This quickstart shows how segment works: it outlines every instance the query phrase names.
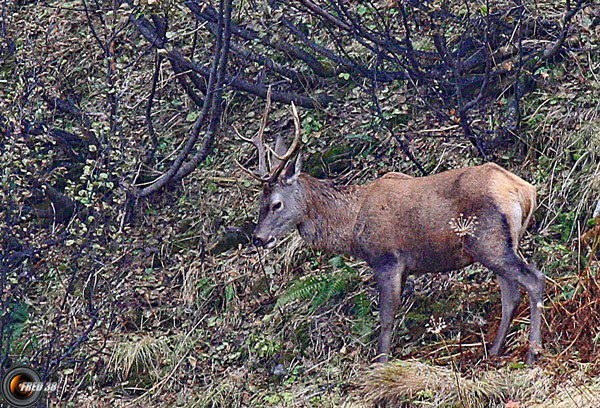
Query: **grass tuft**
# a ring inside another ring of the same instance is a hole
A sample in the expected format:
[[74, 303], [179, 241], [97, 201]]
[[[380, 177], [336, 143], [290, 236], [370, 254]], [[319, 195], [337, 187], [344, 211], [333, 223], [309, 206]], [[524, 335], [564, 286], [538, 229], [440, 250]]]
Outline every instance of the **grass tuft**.
[[545, 374], [540, 369], [524, 370], [503, 369], [486, 372], [472, 378], [446, 367], [430, 365], [416, 360], [396, 361], [386, 364], [376, 366], [369, 371], [360, 392], [370, 404], [388, 406], [440, 406], [474, 408], [487, 408], [500, 406], [509, 401], [520, 401], [540, 398], [549, 393], [552, 387], [552, 377]]
[[155, 379], [160, 378], [160, 367], [165, 358], [169, 353], [170, 349], [166, 340], [161, 337], [156, 338], [151, 336], [134, 336], [122, 341], [117, 344], [109, 363], [109, 371], [116, 373], [124, 380], [134, 377], [137, 378], [149, 377]]

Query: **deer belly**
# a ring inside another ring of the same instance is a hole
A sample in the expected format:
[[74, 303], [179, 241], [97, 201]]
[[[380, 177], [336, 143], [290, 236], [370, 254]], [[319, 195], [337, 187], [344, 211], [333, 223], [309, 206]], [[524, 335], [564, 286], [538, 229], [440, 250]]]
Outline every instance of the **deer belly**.
[[407, 245], [407, 248], [403, 251], [406, 258], [406, 264], [409, 270], [413, 273], [445, 272], [460, 269], [474, 262], [473, 258], [461, 242], [446, 242], [442, 245], [438, 242], [425, 240], [418, 242], [413, 242]]

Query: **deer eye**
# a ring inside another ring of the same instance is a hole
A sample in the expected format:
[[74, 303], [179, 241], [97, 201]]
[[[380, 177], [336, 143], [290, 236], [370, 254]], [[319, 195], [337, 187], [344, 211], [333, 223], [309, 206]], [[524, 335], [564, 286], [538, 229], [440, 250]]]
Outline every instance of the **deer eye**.
[[282, 207], [282, 203], [278, 201], [279, 202], [275, 202], [272, 206], [272, 211], [274, 212], [280, 210]]

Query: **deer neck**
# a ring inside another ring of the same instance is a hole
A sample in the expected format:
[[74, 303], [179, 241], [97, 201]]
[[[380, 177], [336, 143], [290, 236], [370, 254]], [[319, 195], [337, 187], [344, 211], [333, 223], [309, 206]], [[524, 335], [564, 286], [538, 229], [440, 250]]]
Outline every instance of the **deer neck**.
[[337, 187], [330, 183], [316, 179], [301, 173], [299, 180], [306, 198], [306, 204], [305, 213], [302, 221], [298, 226], [298, 230], [303, 239], [313, 247], [338, 253], [354, 254], [353, 245], [354, 228], [360, 208], [362, 189], [358, 186]]

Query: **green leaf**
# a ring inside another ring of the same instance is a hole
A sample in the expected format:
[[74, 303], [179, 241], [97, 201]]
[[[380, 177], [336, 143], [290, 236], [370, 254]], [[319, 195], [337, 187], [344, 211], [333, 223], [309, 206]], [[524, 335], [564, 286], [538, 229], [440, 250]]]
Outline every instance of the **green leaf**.
[[232, 284], [230, 284], [225, 287], [225, 298], [227, 302], [231, 302], [233, 300], [235, 293], [235, 292], [234, 288]]
[[186, 121], [190, 122], [194, 122], [198, 117], [198, 113], [196, 112], [189, 112], [186, 117]]
[[331, 265], [337, 268], [342, 268], [340, 267], [344, 266], [344, 262], [341, 256], [340, 257], [339, 255], [332, 258], [328, 261]]

